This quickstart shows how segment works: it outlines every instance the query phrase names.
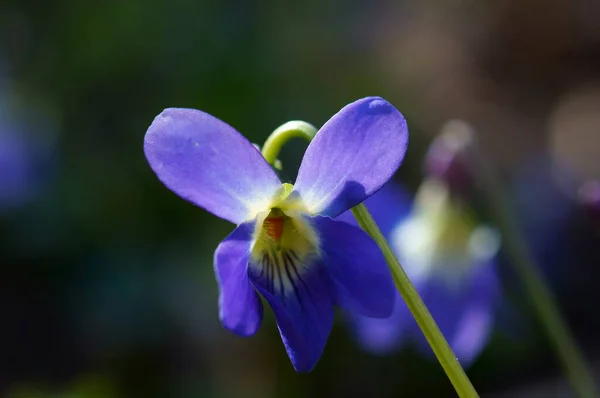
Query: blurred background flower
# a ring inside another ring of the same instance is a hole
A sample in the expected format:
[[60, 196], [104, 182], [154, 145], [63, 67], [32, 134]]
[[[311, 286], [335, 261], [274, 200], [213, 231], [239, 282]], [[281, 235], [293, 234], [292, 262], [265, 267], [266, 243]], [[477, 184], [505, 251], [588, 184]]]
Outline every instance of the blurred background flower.
[[56, 139], [57, 127], [46, 110], [40, 107], [39, 98], [34, 95], [21, 92], [9, 78], [1, 75], [0, 69], [0, 212], [4, 213], [32, 202], [36, 196], [42, 195], [45, 188], [56, 173], [57, 168]]
[[[390, 184], [366, 201], [367, 208], [373, 209], [374, 219], [385, 227], [386, 235], [404, 268], [462, 365], [466, 367], [470, 366], [484, 348], [493, 329], [495, 308], [501, 298], [501, 290], [495, 265], [496, 256], [500, 245], [500, 235], [492, 228], [477, 224], [467, 208], [456, 197], [452, 197], [447, 185], [439, 179], [426, 179], [420, 187], [412, 205], [407, 205], [401, 189]], [[392, 317], [385, 319], [376, 319], [349, 315], [350, 321], [358, 340], [366, 349], [379, 354], [395, 353], [409, 339], [417, 342], [419, 349], [433, 358], [429, 346], [398, 292], [395, 311]], [[392, 228], [387, 227], [386, 220], [396, 220]], [[347, 212], [343, 219], [353, 222]], [[411, 208], [410, 212], [405, 212], [407, 207]]]

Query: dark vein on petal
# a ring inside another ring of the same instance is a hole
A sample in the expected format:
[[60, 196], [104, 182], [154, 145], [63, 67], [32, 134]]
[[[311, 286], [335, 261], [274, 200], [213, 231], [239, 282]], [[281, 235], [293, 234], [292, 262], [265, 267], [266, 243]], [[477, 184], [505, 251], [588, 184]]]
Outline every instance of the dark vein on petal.
[[292, 286], [295, 295], [298, 301], [301, 302], [301, 298], [297, 287], [294, 279], [289, 268], [293, 266], [293, 262], [290, 256], [286, 253], [284, 253], [284, 263], [285, 269], [288, 279], [290, 282]]

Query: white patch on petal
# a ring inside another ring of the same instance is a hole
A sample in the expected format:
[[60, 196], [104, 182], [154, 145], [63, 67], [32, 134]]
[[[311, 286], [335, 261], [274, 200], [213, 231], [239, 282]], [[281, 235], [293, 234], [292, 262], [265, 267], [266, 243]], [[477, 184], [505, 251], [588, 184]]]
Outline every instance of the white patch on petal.
[[501, 243], [501, 237], [498, 231], [494, 228], [484, 225], [476, 227], [469, 238], [468, 246], [469, 252], [473, 258], [482, 261], [488, 260], [494, 257], [499, 251]]
[[431, 229], [420, 219], [416, 217], [409, 217], [407, 220], [399, 224], [392, 232], [391, 239], [391, 243], [397, 254], [403, 267], [413, 282], [426, 278], [432, 270], [434, 266], [434, 254], [436, 241], [436, 237]]

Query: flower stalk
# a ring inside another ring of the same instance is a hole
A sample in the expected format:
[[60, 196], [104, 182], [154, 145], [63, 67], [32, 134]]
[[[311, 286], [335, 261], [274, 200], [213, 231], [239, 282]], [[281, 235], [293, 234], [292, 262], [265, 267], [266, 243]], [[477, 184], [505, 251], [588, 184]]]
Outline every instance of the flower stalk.
[[290, 121], [275, 129], [264, 143], [261, 153], [265, 159], [269, 164], [274, 165], [281, 150], [284, 144], [294, 138], [302, 138], [309, 142], [316, 136], [317, 129], [309, 123], [302, 121]]
[[[395, 284], [430, 345], [433, 351], [459, 396], [471, 398], [479, 396], [421, 298], [405, 272], [396, 256], [367, 209], [362, 203], [351, 209], [360, 226], [370, 235], [380, 248], [387, 262]], [[312, 125], [301, 121], [291, 121], [279, 127], [268, 137], [261, 152], [269, 164], [274, 164], [281, 149], [286, 142], [293, 138], [303, 138], [310, 142], [315, 135], [317, 131]]]

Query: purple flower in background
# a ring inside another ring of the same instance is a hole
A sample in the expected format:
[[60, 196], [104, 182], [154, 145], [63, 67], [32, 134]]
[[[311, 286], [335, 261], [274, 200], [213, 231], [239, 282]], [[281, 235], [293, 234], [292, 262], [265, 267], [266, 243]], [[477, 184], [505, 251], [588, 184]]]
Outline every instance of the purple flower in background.
[[264, 297], [273, 310], [285, 348], [297, 372], [311, 370], [320, 357], [333, 324], [334, 304], [353, 312], [372, 317], [389, 317], [394, 305], [394, 287], [384, 259], [377, 246], [360, 228], [332, 219], [375, 193], [394, 173], [402, 162], [409, 141], [405, 118], [390, 104], [381, 98], [369, 97], [349, 104], [329, 120], [319, 131], [305, 153], [295, 185], [282, 184], [277, 175], [253, 145], [229, 125], [203, 112], [189, 109], [167, 109], [156, 117], [145, 136], [145, 153], [150, 165], [161, 181], [178, 195], [217, 216], [237, 224], [237, 228], [217, 247], [214, 258], [215, 273], [220, 287], [220, 318], [224, 327], [242, 336], [253, 335], [258, 329], [262, 319], [262, 305], [258, 293]]
[[13, 208], [29, 201], [39, 194], [43, 185], [49, 178], [54, 168], [53, 156], [54, 148], [52, 136], [55, 131], [47, 115], [29, 101], [25, 109], [19, 105], [20, 99], [18, 93], [13, 92], [10, 88], [8, 82], [0, 80], [3, 86], [0, 95], [0, 210]]
[[[377, 222], [382, 224], [382, 230], [458, 358], [464, 366], [468, 366], [478, 355], [486, 344], [493, 325], [493, 309], [499, 298], [499, 287], [494, 262], [499, 243], [498, 235], [490, 228], [476, 225], [467, 210], [451, 200], [446, 185], [436, 180], [428, 180], [423, 183], [412, 206], [409, 198], [399, 187], [389, 184], [365, 202]], [[354, 314], [350, 316], [353, 331], [362, 346], [375, 353], [384, 354], [396, 351], [408, 340], [415, 340], [421, 349], [431, 351], [399, 293], [397, 293], [395, 309], [391, 317], [384, 319], [371, 319]], [[350, 214], [346, 213], [339, 218], [353, 222]]]
[[21, 202], [30, 196], [32, 188], [31, 179], [32, 171], [31, 152], [26, 143], [19, 137], [12, 133], [7, 126], [0, 126], [0, 207], [9, 206]]

